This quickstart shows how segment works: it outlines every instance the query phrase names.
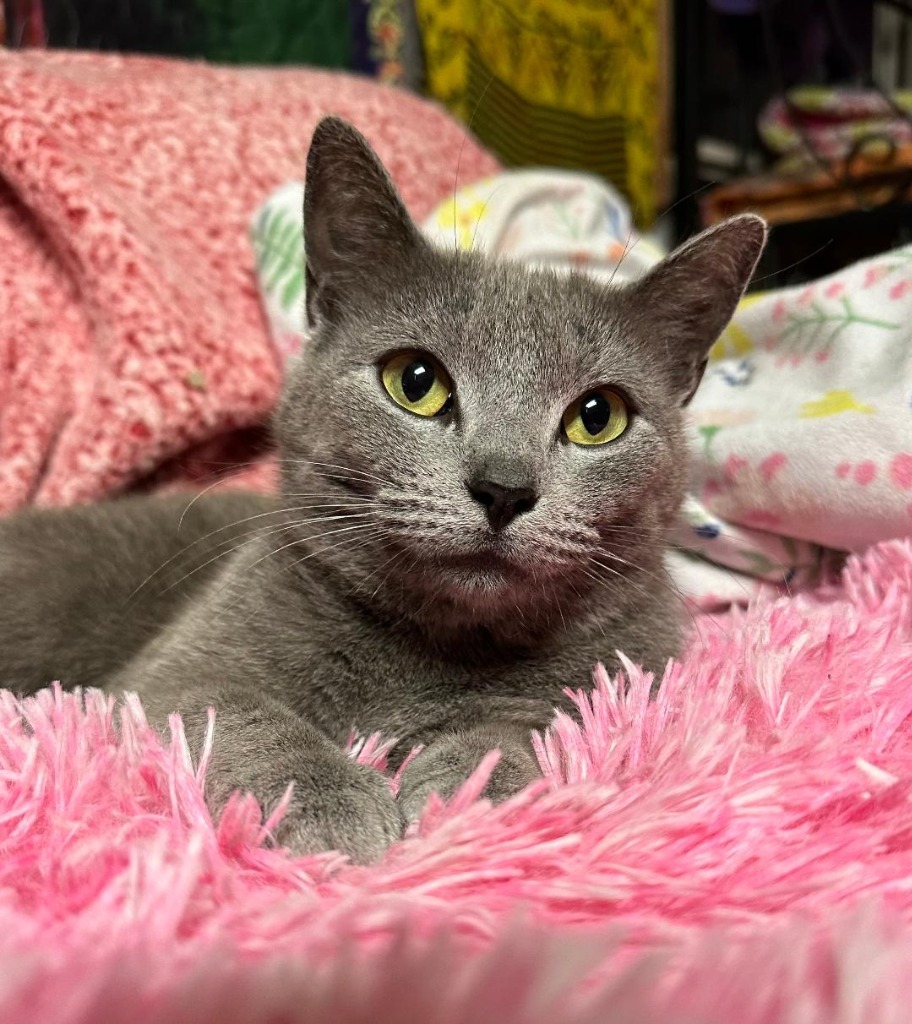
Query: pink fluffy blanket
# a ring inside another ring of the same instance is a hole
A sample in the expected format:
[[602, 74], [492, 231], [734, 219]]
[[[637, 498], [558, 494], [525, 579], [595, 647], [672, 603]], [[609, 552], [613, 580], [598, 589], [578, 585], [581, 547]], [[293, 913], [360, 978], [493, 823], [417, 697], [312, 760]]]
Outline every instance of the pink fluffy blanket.
[[257, 207], [276, 186], [303, 176], [310, 134], [320, 116], [334, 111], [362, 127], [392, 172], [415, 216], [422, 218], [453, 189], [457, 165], [463, 183], [497, 168], [447, 115], [422, 100], [355, 78], [311, 71], [230, 70], [170, 61], [0, 50], [0, 513], [26, 503], [58, 504], [93, 499], [135, 482], [169, 460], [171, 478], [249, 458], [251, 448], [237, 432], [262, 422], [275, 401], [281, 371], [261, 313], [247, 228]]
[[[334, 856], [297, 860], [263, 846], [264, 827], [253, 804], [238, 802], [214, 825], [202, 802], [206, 760], [194, 771], [177, 719], [167, 746], [148, 729], [135, 700], [118, 709], [98, 693], [81, 699], [49, 690], [30, 700], [0, 699], [0, 1018], [7, 1024], [166, 1024], [457, 1022], [664, 1024], [908, 1024], [912, 952], [912, 544], [892, 541], [849, 563], [840, 586], [824, 594], [764, 604], [702, 626], [683, 662], [670, 668], [656, 702], [648, 701], [649, 679], [630, 666], [627, 692], [598, 672], [594, 691], [577, 695], [582, 724], [560, 717], [538, 745], [545, 780], [497, 809], [476, 800], [486, 765], [449, 807], [430, 805], [416, 830], [369, 870], [347, 866]], [[382, 767], [382, 745], [372, 738], [358, 756]]]

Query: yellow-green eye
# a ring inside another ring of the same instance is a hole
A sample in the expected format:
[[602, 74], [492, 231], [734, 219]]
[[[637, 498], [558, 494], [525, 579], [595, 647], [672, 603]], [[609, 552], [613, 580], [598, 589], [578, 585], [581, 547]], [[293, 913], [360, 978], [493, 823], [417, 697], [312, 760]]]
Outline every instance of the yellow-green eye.
[[440, 415], [449, 408], [452, 391], [452, 384], [445, 370], [433, 357], [421, 352], [405, 352], [394, 355], [382, 366], [381, 377], [384, 387], [392, 399], [403, 408], [419, 416], [430, 417]]
[[563, 425], [567, 438], [575, 444], [588, 446], [605, 444], [618, 438], [626, 430], [629, 420], [629, 412], [625, 401], [619, 394], [608, 388], [602, 387], [586, 393], [569, 406], [563, 416]]

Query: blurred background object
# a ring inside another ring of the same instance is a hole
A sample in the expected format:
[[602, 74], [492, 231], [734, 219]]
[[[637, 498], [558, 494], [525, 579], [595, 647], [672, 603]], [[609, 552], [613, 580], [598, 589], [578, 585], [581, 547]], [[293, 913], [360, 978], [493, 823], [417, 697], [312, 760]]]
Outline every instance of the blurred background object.
[[695, 227], [750, 208], [766, 216], [774, 226], [763, 270], [780, 285], [814, 279], [912, 239], [912, 118], [912, 3], [905, 0], [732, 0], [676, 1], [675, 82], [676, 236], [683, 236]]
[[667, 78], [665, 0], [615, 0], [611, 4], [585, 0], [416, 0], [429, 92], [470, 123], [476, 135], [508, 165], [572, 168], [600, 173], [628, 196], [639, 222], [652, 223], [665, 189]]
[[5, 0], [0, 28], [9, 47], [37, 46], [164, 54], [228, 63], [299, 64], [350, 70], [433, 97], [450, 109], [508, 167], [542, 166], [591, 172], [607, 179], [626, 199], [640, 228], [655, 228], [669, 243], [736, 211], [754, 208], [775, 226], [764, 269], [782, 284], [811, 279], [912, 237], [912, 0], [259, 0], [133, 0]]

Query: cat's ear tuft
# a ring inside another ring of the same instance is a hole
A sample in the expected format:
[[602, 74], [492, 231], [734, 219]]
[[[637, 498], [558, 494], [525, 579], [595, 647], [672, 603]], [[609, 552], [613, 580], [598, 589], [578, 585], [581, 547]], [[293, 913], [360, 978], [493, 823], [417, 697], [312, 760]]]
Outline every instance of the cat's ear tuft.
[[667, 359], [673, 387], [682, 406], [691, 399], [703, 375], [709, 351], [730, 320], [748, 284], [766, 242], [767, 226], [763, 218], [743, 213], [704, 231], [674, 251], [630, 290], [636, 304], [632, 312], [652, 333], [663, 359]]
[[392, 276], [424, 243], [408, 214], [386, 170], [365, 138], [350, 123], [333, 116], [322, 119], [314, 131], [308, 155], [304, 199], [304, 235], [307, 287], [307, 313], [309, 324], [338, 319], [346, 303], [357, 303], [359, 297], [371, 289], [391, 285]]

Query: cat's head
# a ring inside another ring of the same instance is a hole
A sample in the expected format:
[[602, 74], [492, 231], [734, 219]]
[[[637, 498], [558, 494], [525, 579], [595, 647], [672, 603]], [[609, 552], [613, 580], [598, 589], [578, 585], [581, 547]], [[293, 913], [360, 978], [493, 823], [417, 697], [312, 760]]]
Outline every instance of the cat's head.
[[580, 275], [562, 276], [434, 248], [416, 230], [383, 167], [362, 136], [342, 121], [327, 118], [316, 128], [308, 160], [305, 202], [307, 313], [314, 340], [291, 374], [277, 422], [286, 506], [300, 508], [308, 553], [365, 598], [425, 622], [490, 625], [507, 618], [556, 623], [569, 604], [617, 603], [635, 566], [655, 574], [683, 496], [687, 471], [682, 412], [700, 380], [709, 350], [732, 314], [763, 248], [766, 228], [757, 216], [740, 216], [699, 235], [634, 285], [609, 289]]

